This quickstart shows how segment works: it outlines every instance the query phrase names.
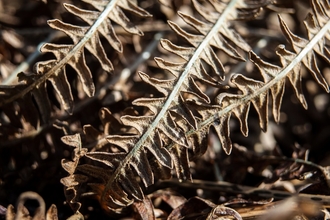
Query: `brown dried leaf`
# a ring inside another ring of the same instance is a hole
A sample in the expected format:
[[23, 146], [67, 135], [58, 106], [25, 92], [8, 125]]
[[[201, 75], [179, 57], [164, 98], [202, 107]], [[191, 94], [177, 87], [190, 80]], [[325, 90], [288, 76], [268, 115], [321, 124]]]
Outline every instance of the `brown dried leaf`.
[[138, 219], [145, 220], [151, 220], [155, 219], [154, 209], [153, 205], [151, 201], [148, 197], [146, 197], [141, 201], [137, 201], [132, 204], [133, 209], [138, 217]]

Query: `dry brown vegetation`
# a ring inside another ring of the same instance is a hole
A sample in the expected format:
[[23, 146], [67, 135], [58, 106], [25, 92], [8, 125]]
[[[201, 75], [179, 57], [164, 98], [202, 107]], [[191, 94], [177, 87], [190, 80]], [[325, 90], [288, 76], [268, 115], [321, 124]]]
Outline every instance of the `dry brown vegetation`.
[[328, 94], [330, 79], [330, 3], [326, 0], [295, 1], [287, 0], [171, 0], [1, 0], [0, 6], [0, 218], [9, 219], [57, 219], [296, 219], [329, 219], [330, 197], [330, 124], [330, 98]]

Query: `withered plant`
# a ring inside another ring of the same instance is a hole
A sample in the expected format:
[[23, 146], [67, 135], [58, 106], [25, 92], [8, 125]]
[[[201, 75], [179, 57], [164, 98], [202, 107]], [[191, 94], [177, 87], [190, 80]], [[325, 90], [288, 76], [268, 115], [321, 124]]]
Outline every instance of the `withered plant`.
[[[330, 138], [330, 98], [328, 94], [330, 78], [330, 3], [326, 0], [295, 1], [269, 0], [159, 0], [87, 0], [5, 1], [0, 6], [1, 41], [0, 46], [1, 83], [0, 88], [0, 205], [5, 206], [15, 201], [20, 193], [27, 191], [38, 191], [48, 204], [54, 203], [57, 207], [52, 206], [46, 215], [43, 198], [29, 192], [43, 207], [33, 219], [53, 219], [62, 218], [79, 219], [93, 219], [130, 217], [145, 219], [316, 219], [328, 219], [330, 204], [329, 148]], [[16, 214], [12, 205], [0, 212], [8, 219], [28, 219], [33, 205], [22, 205], [29, 197], [21, 196]]]

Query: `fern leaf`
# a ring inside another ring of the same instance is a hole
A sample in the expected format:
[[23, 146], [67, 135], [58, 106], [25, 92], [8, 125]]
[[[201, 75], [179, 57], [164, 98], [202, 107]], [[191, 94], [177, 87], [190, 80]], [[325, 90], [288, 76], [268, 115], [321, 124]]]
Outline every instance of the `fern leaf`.
[[[179, 35], [188, 40], [193, 47], [186, 47], [178, 46], [166, 39], [161, 39], [161, 47], [183, 58], [184, 62], [180, 63], [169, 62], [159, 58], [155, 58], [157, 65], [161, 68], [170, 72], [174, 77], [173, 79], [163, 80], [152, 78], [141, 72], [139, 74], [143, 81], [150, 84], [165, 96], [160, 98], [141, 98], [134, 100], [134, 104], [148, 108], [153, 114], [144, 116], [136, 116], [126, 115], [121, 117], [122, 123], [126, 126], [134, 127], [139, 135], [110, 135], [106, 136], [107, 141], [116, 146], [120, 152], [110, 153], [106, 152], [86, 153], [86, 157], [103, 164], [112, 170], [110, 175], [106, 177], [107, 182], [101, 181], [105, 185], [101, 192], [98, 187], [91, 190], [97, 195], [99, 201], [106, 210], [118, 211], [118, 207], [124, 206], [124, 200], [119, 201], [113, 192], [120, 193], [129, 204], [132, 199], [142, 200], [143, 196], [139, 195], [140, 190], [132, 186], [128, 189], [124, 183], [137, 181], [131, 176], [131, 172], [137, 173], [145, 188], [154, 183], [154, 176], [159, 174], [155, 170], [161, 169], [162, 177], [168, 178], [167, 170], [175, 168], [177, 177], [181, 179], [191, 179], [189, 168], [188, 150], [190, 146], [184, 130], [197, 129], [197, 120], [189, 108], [182, 94], [187, 93], [192, 95], [202, 102], [209, 105], [210, 99], [197, 84], [197, 80], [216, 87], [222, 87], [221, 82], [224, 78], [224, 69], [223, 65], [214, 52], [212, 46], [222, 50], [234, 59], [243, 60], [243, 55], [239, 54], [235, 48], [239, 48], [246, 51], [250, 50], [249, 46], [234, 30], [229, 28], [229, 21], [236, 19], [246, 19], [246, 15], [240, 14], [245, 10], [255, 16], [263, 4], [248, 5], [242, 1], [236, 0], [226, 3], [210, 0], [215, 10], [211, 14], [200, 5], [197, 1], [193, 1], [195, 8], [205, 18], [205, 22], [183, 13], [178, 13], [186, 23], [194, 27], [199, 31], [199, 35], [191, 34], [185, 31], [173, 22], [169, 22], [170, 27]], [[120, 163], [116, 164], [112, 162], [118, 155], [126, 154]], [[216, 78], [212, 77], [206, 70], [209, 66], [216, 74]], [[87, 171], [81, 170], [78, 165], [77, 169], [89, 176], [96, 177]], [[173, 143], [170, 149], [163, 147]], [[224, 41], [227, 36], [230, 41]]]
[[264, 81], [257, 81], [239, 74], [232, 75], [231, 80], [243, 94], [222, 93], [217, 98], [218, 105], [211, 106], [195, 102], [191, 102], [192, 108], [197, 108], [203, 119], [198, 126], [199, 129], [187, 133], [198, 135], [199, 132], [210, 127], [211, 125], [215, 127], [220, 140], [226, 153], [230, 153], [232, 148], [229, 133], [229, 119], [233, 113], [240, 121], [242, 134], [247, 136], [248, 132], [247, 121], [247, 117], [251, 102], [259, 114], [260, 127], [265, 131], [267, 129], [268, 117], [267, 105], [269, 98], [269, 92], [271, 93], [273, 102], [272, 109], [275, 121], [279, 122], [279, 113], [285, 86], [283, 85], [288, 78], [295, 91], [296, 96], [303, 106], [307, 109], [307, 104], [301, 89], [301, 76], [300, 71], [303, 64], [322, 88], [329, 93], [329, 86], [319, 70], [316, 61], [316, 53], [328, 62], [329, 56], [328, 49], [324, 41], [329, 38], [330, 22], [329, 4], [328, 1], [313, 0], [312, 5], [314, 14], [309, 14], [305, 21], [309, 39], [302, 38], [292, 33], [279, 15], [279, 21], [282, 30], [296, 52], [292, 52], [285, 49], [284, 45], [279, 45], [276, 52], [281, 59], [282, 67], [265, 62], [252, 51], [250, 53], [250, 60], [257, 66], [260, 71]]
[[37, 63], [35, 67], [36, 76], [33, 81], [14, 88], [2, 86], [2, 90], [7, 94], [0, 96], [0, 106], [4, 105], [20, 98], [32, 91], [42, 86], [48, 80], [51, 82], [60, 98], [60, 102], [65, 110], [72, 113], [73, 105], [73, 100], [70, 85], [68, 82], [65, 71], [65, 66], [68, 64], [74, 68], [77, 73], [85, 91], [88, 96], [93, 96], [95, 91], [91, 72], [86, 64], [84, 52], [84, 47], [96, 57], [105, 71], [112, 72], [113, 68], [111, 61], [108, 59], [100, 40], [101, 34], [117, 52], [122, 52], [122, 45], [115, 33], [112, 25], [111, 20], [122, 26], [127, 31], [132, 34], [144, 35], [135, 25], [134, 26], [125, 15], [123, 10], [131, 12], [139, 16], [146, 17], [152, 16], [147, 12], [139, 7], [132, 0], [120, 0], [101, 1], [103, 0], [89, 1], [86, 2], [95, 7], [97, 11], [86, 10], [80, 9], [73, 5], [64, 3], [64, 7], [72, 14], [84, 20], [89, 25], [85, 26], [78, 26], [66, 23], [56, 19], [48, 21], [49, 26], [65, 33], [72, 39], [73, 43], [68, 45], [60, 44], [62, 45], [48, 43], [44, 44], [40, 51], [45, 52], [49, 52], [53, 53], [56, 59]]

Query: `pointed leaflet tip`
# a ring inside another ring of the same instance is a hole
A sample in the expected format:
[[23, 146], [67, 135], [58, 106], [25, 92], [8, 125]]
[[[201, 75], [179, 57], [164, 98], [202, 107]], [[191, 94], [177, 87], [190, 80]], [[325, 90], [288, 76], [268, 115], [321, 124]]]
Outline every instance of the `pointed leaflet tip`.
[[267, 90], [263, 92], [257, 92], [263, 87], [265, 83], [244, 76], [240, 74], [236, 74], [232, 76], [231, 81], [244, 93], [242, 94], [251, 98], [245, 101], [246, 103], [251, 102], [257, 111], [257, 112], [259, 116], [259, 120], [261, 129], [265, 132], [267, 130], [268, 118], [268, 90]]
[[81, 148], [81, 138], [79, 133], [78, 133], [74, 135], [67, 135], [62, 137], [61, 140], [64, 143], [70, 146], [72, 146], [76, 148]]
[[227, 155], [230, 155], [232, 150], [232, 143], [230, 137], [230, 129], [229, 125], [230, 115], [224, 115], [219, 118], [221, 122], [217, 123], [213, 123], [215, 130], [222, 146], [222, 148]]

